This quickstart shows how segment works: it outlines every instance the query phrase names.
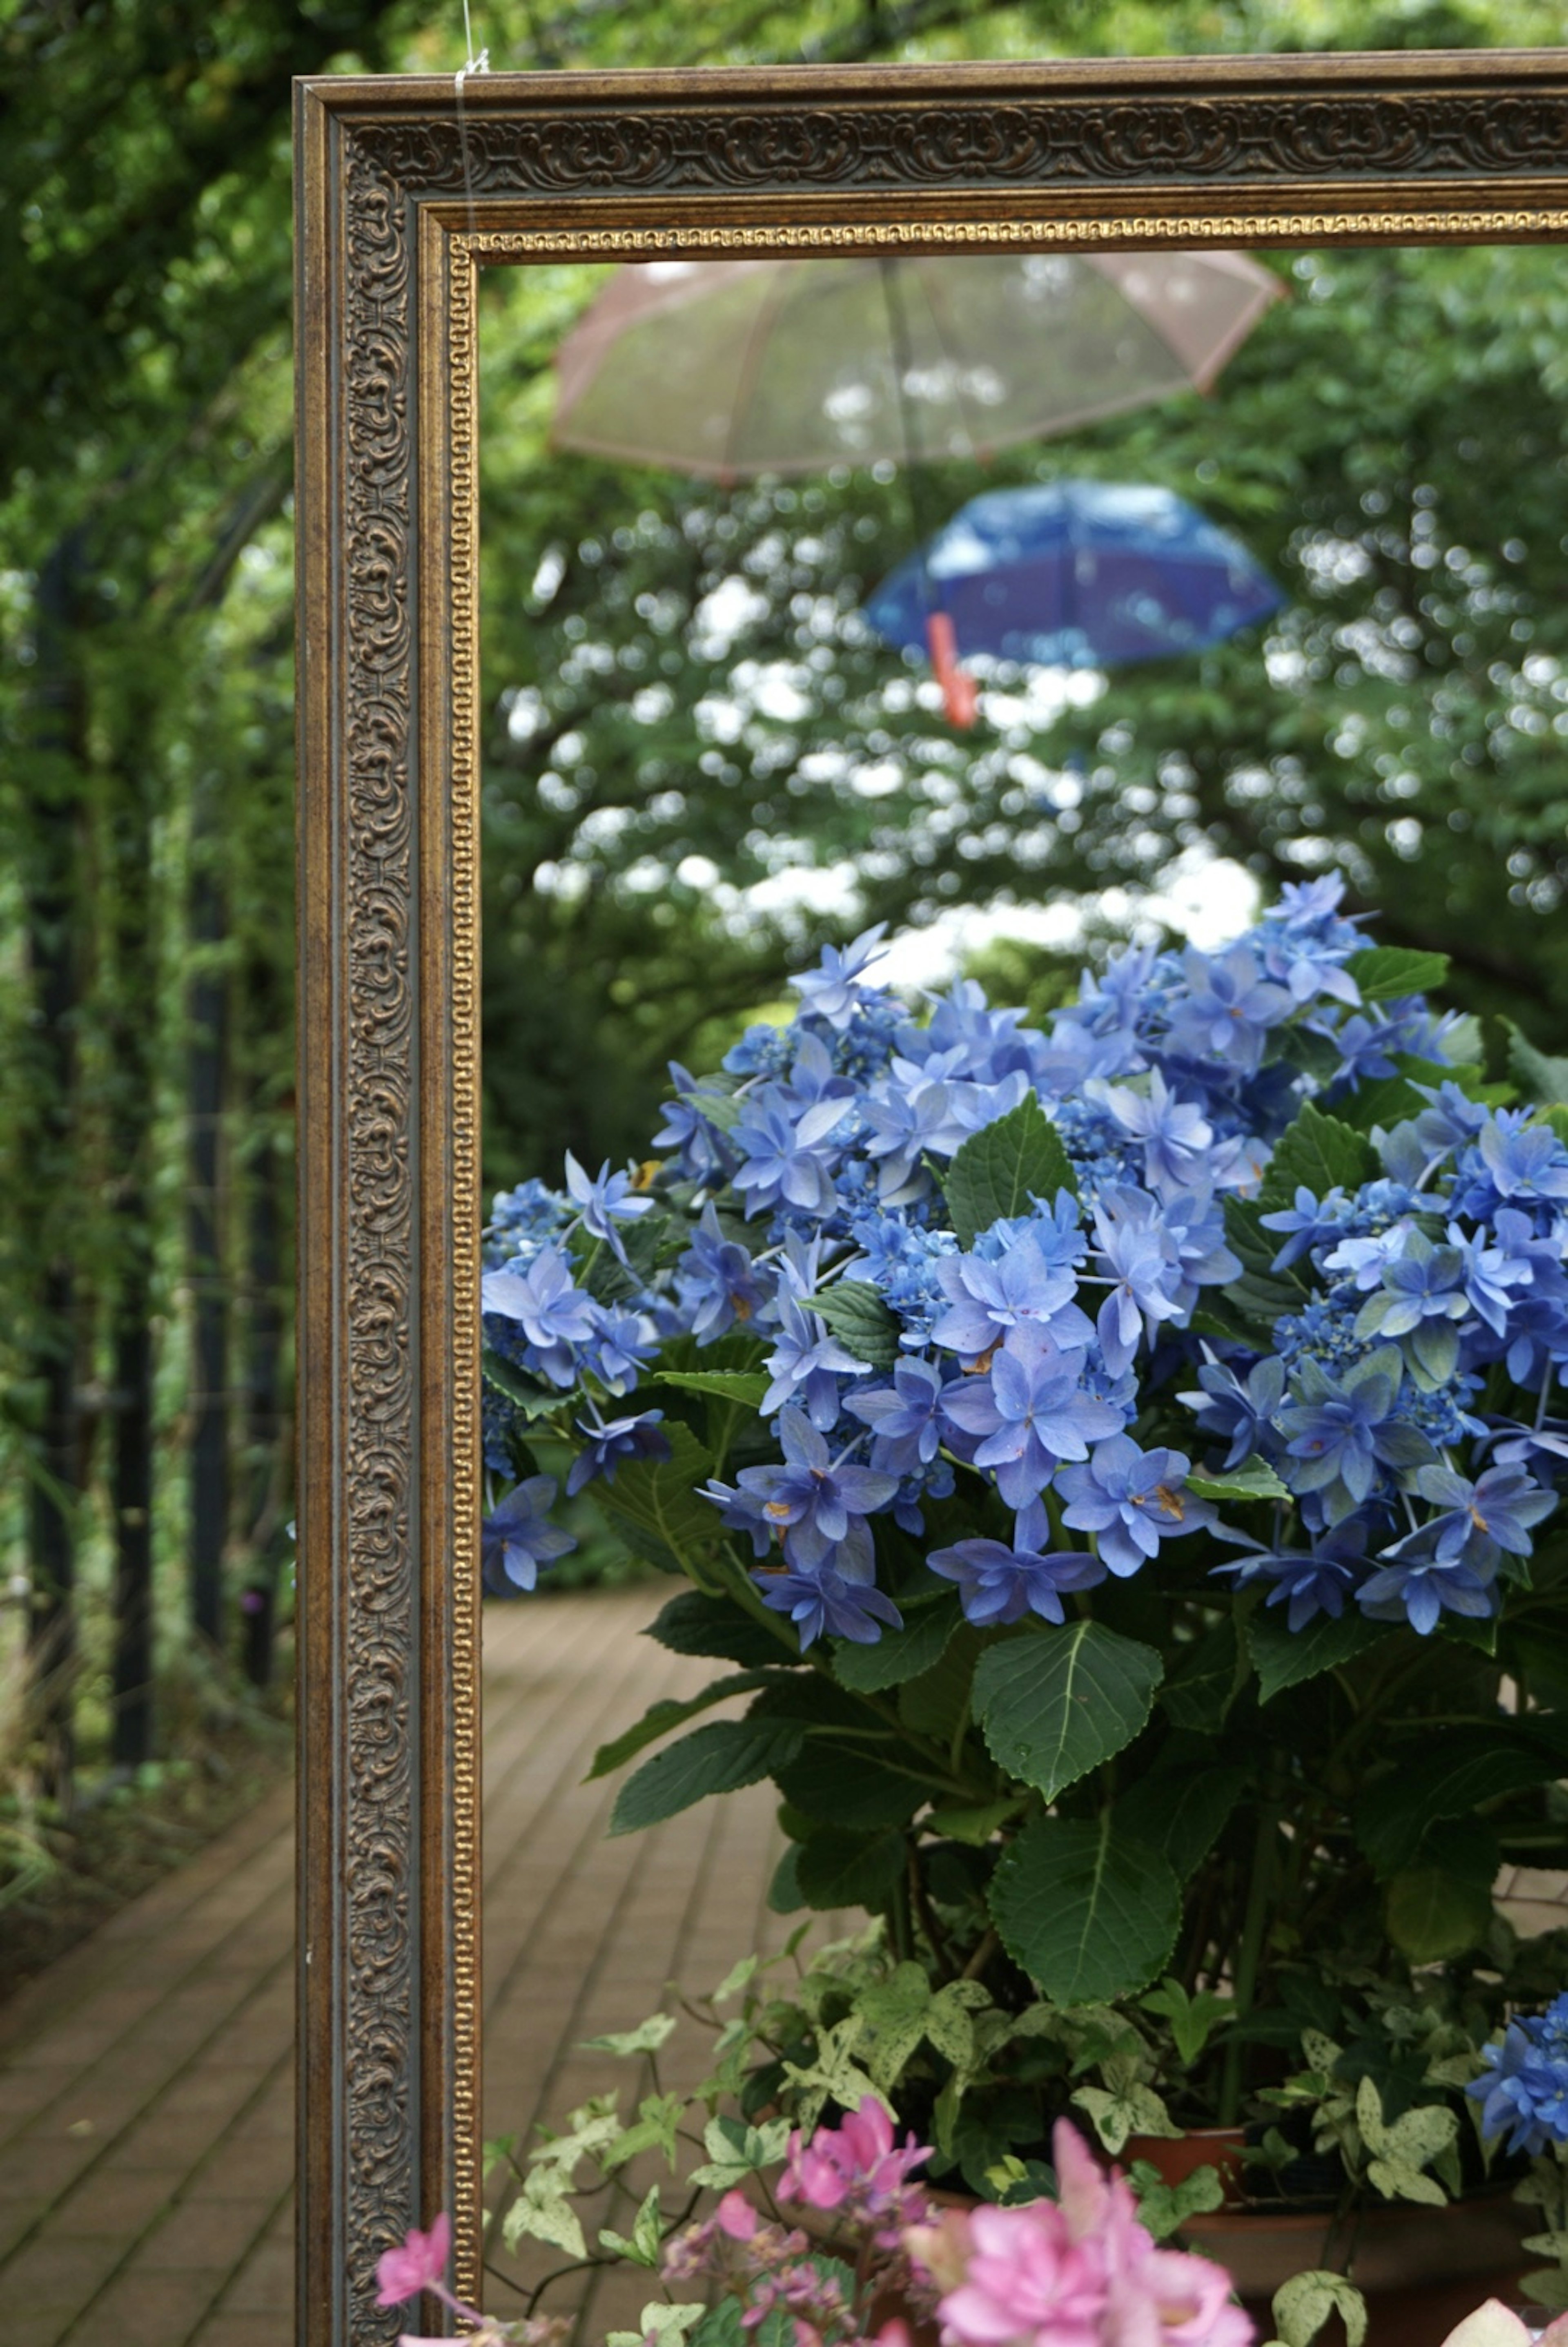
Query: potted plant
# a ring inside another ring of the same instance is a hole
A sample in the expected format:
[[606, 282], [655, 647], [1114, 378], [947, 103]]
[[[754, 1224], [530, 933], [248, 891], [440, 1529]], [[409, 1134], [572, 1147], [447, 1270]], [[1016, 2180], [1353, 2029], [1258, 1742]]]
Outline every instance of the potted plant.
[[591, 1494], [630, 1547], [686, 1581], [651, 1627], [663, 1644], [728, 1665], [698, 1698], [658, 1705], [599, 1755], [603, 1770], [638, 1763], [616, 1796], [613, 1830], [642, 1829], [701, 1798], [771, 1778], [789, 1841], [776, 1906], [867, 1909], [877, 1935], [751, 2091], [798, 2115], [864, 2075], [933, 2147], [932, 2175], [993, 2195], [1047, 2159], [1052, 2125], [1072, 2107], [1116, 2151], [1217, 2128], [1206, 2224], [1294, 2221], [1320, 2245], [1298, 2266], [1362, 2258], [1390, 2211], [1486, 2200], [1492, 2156], [1466, 2093], [1497, 2030], [1563, 1986], [1559, 1935], [1522, 1944], [1492, 1894], [1502, 1866], [1568, 1861], [1568, 1550], [1554, 1513], [1568, 1449], [1558, 1389], [1568, 1360], [1568, 1066], [1513, 1038], [1508, 1083], [1487, 1082], [1478, 1024], [1432, 1008], [1441, 957], [1369, 943], [1330, 877], [1297, 886], [1223, 952], [1125, 952], [1038, 1031], [965, 982], [917, 1014], [875, 982], [876, 930], [798, 979], [794, 1021], [752, 1029], [712, 1076], [683, 1071], [648, 1165], [507, 1194], [486, 1236], [486, 1574], [493, 1588], [526, 1588], [570, 1539], [550, 1518], [557, 1482]]
[[[606, 2347], [741, 2347], [754, 2334], [760, 2347], [911, 2347], [912, 2337], [961, 2347], [1249, 2347], [1254, 2327], [1214, 2260], [1165, 2245], [1118, 2175], [1107, 2178], [1073, 2125], [1059, 2120], [1053, 2135], [1053, 2190], [1021, 2206], [961, 2208], [930, 2201], [916, 2177], [930, 2154], [909, 2135], [900, 2144], [882, 2101], [870, 2095], [834, 2124], [802, 2131], [710, 2116], [697, 2147], [708, 2156], [696, 2168], [677, 2150], [701, 2121], [700, 2103], [659, 2094], [656, 2086], [632, 2120], [616, 2095], [595, 2098], [524, 2154], [511, 2138], [486, 2147], [490, 2162], [507, 2160], [519, 2185], [497, 2228], [509, 2246], [529, 2234], [565, 2252], [569, 2260], [529, 2291], [523, 2315], [504, 2321], [464, 2304], [446, 2284], [451, 2227], [443, 2215], [380, 2257], [378, 2304], [389, 2308], [428, 2293], [488, 2347], [565, 2347], [573, 2324], [543, 2304], [555, 2283], [598, 2266], [640, 2269], [649, 2291], [637, 2330], [609, 2332]], [[1335, 2301], [1336, 2277], [1308, 2275], [1280, 2297], [1279, 2312], [1292, 2347], [1307, 2347], [1308, 2315]], [[622, 2233], [605, 2222], [602, 2195], [624, 2186], [628, 2163], [653, 2154], [658, 2169]], [[654, 2055], [674, 2023], [663, 2014], [598, 2046]], [[667, 2183], [683, 2168], [677, 2209], [665, 2208]], [[404, 2332], [402, 2347], [430, 2347]]]

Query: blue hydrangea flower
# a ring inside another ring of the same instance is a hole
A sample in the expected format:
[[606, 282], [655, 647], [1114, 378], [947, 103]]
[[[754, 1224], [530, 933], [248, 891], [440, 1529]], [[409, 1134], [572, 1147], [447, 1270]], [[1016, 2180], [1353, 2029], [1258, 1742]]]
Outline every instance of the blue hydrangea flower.
[[999, 1492], [1009, 1506], [1020, 1510], [1039, 1494], [1063, 1460], [1084, 1460], [1091, 1440], [1121, 1430], [1120, 1413], [1083, 1389], [1084, 1354], [1060, 1348], [1045, 1331], [1021, 1327], [995, 1355], [987, 1376], [966, 1378], [943, 1401], [948, 1420], [981, 1440], [973, 1454], [975, 1465], [993, 1470]]
[[618, 1465], [630, 1459], [668, 1460], [671, 1454], [670, 1441], [662, 1430], [663, 1410], [654, 1409], [606, 1421], [577, 1419], [578, 1430], [587, 1438], [586, 1446], [575, 1460], [567, 1476], [566, 1493], [571, 1498], [596, 1476], [613, 1483]]
[[624, 1265], [626, 1258], [624, 1243], [618, 1225], [634, 1223], [651, 1210], [653, 1199], [636, 1193], [636, 1175], [629, 1170], [612, 1174], [606, 1159], [596, 1176], [590, 1177], [569, 1150], [564, 1158], [568, 1189], [583, 1226], [591, 1237], [608, 1245]]
[[932, 1331], [934, 1342], [972, 1360], [990, 1353], [1011, 1331], [1028, 1326], [1047, 1328], [1061, 1344], [1086, 1346], [1093, 1335], [1092, 1325], [1074, 1301], [1078, 1281], [1071, 1269], [1049, 1263], [1031, 1235], [1023, 1236], [993, 1262], [972, 1254], [946, 1257], [936, 1265], [937, 1278], [949, 1300], [949, 1309], [937, 1319]]
[[727, 1113], [728, 1102], [713, 1089], [706, 1089], [678, 1062], [669, 1061], [668, 1070], [677, 1097], [663, 1108], [664, 1123], [653, 1138], [653, 1147], [676, 1153], [681, 1172], [690, 1180], [701, 1182], [728, 1179], [734, 1162], [722, 1132], [708, 1112], [722, 1105]]
[[1526, 1122], [1531, 1112], [1498, 1111], [1481, 1127], [1476, 1147], [1499, 1198], [1527, 1201], [1568, 1199], [1568, 1152], [1550, 1125]]
[[1244, 1383], [1231, 1366], [1218, 1360], [1207, 1345], [1204, 1345], [1204, 1366], [1198, 1369], [1200, 1391], [1183, 1392], [1178, 1398], [1194, 1410], [1200, 1430], [1229, 1443], [1222, 1468], [1232, 1470], [1255, 1452], [1263, 1450], [1273, 1431], [1273, 1422], [1285, 1397], [1285, 1366], [1276, 1356], [1267, 1355], [1249, 1368]]
[[1418, 1492], [1442, 1511], [1421, 1530], [1431, 1538], [1435, 1558], [1441, 1564], [1461, 1561], [1479, 1573], [1489, 1575], [1497, 1570], [1503, 1553], [1526, 1557], [1532, 1549], [1529, 1530], [1554, 1510], [1557, 1495], [1543, 1489], [1519, 1466], [1501, 1465], [1486, 1471], [1473, 1482], [1449, 1468], [1434, 1464], [1419, 1470], [1414, 1480]]
[[1488, 2074], [1469, 2085], [1466, 2094], [1481, 2103], [1481, 2127], [1487, 2139], [1504, 2137], [1506, 2153], [1538, 2157], [1551, 2147], [1568, 2143], [1568, 1994], [1560, 1995], [1543, 2014], [1516, 2017], [1507, 2024], [1501, 2042], [1480, 2049]]
[[1117, 1187], [1105, 1192], [1095, 1209], [1095, 1259], [1108, 1275], [1109, 1289], [1095, 1324], [1102, 1355], [1113, 1374], [1129, 1367], [1146, 1326], [1152, 1342], [1156, 1323], [1175, 1317], [1179, 1308], [1175, 1291], [1180, 1283], [1180, 1266], [1167, 1243], [1158, 1204], [1148, 1194]]
[[725, 1237], [713, 1202], [709, 1199], [676, 1267], [685, 1321], [700, 1346], [709, 1344], [738, 1322], [750, 1323], [771, 1297], [772, 1280], [760, 1272], [744, 1245]]
[[1092, 1080], [1089, 1095], [1104, 1102], [1120, 1126], [1142, 1145], [1145, 1176], [1151, 1187], [1180, 1191], [1203, 1174], [1206, 1159], [1216, 1135], [1199, 1103], [1184, 1099], [1168, 1086], [1157, 1064], [1150, 1072], [1146, 1092]]
[[1086, 1464], [1064, 1466], [1055, 1486], [1068, 1504], [1063, 1512], [1065, 1524], [1095, 1534], [1098, 1553], [1113, 1575], [1128, 1578], [1156, 1554], [1161, 1539], [1182, 1536], [1215, 1525], [1217, 1511], [1185, 1487], [1191, 1462], [1185, 1454], [1164, 1447], [1144, 1453], [1128, 1436], [1119, 1433], [1097, 1445]]
[[888, 1506], [896, 1494], [899, 1478], [832, 1456], [822, 1435], [800, 1409], [786, 1408], [779, 1416], [779, 1434], [785, 1462], [742, 1470], [737, 1479], [739, 1488], [762, 1499], [764, 1515], [783, 1532], [785, 1554], [797, 1570], [811, 1570], [849, 1537], [851, 1522]]
[[1388, 1561], [1367, 1579], [1358, 1593], [1359, 1606], [1372, 1619], [1405, 1621], [1422, 1636], [1431, 1635], [1445, 1610], [1474, 1620], [1488, 1618], [1497, 1611], [1493, 1584], [1458, 1556], [1445, 1561], [1436, 1556], [1431, 1527], [1425, 1527], [1380, 1554]]
[[835, 1425], [840, 1414], [840, 1380], [843, 1376], [862, 1373], [870, 1365], [855, 1358], [831, 1333], [823, 1318], [802, 1305], [794, 1295], [782, 1286], [776, 1298], [777, 1328], [773, 1347], [765, 1362], [771, 1380], [762, 1402], [763, 1414], [769, 1415], [792, 1400], [802, 1404], [814, 1427], [826, 1432]]
[[1094, 1587], [1105, 1579], [1105, 1565], [1087, 1552], [1049, 1552], [1050, 1527], [1044, 1501], [1036, 1498], [1016, 1513], [1013, 1546], [990, 1538], [967, 1539], [931, 1553], [926, 1560], [931, 1570], [959, 1583], [962, 1606], [967, 1619], [980, 1626], [1014, 1622], [1030, 1611], [1056, 1624], [1064, 1622], [1063, 1594]]
[[863, 987], [860, 981], [864, 971], [881, 958], [880, 947], [887, 924], [880, 923], [860, 934], [848, 947], [841, 949], [830, 946], [822, 949], [819, 969], [790, 979], [789, 984], [801, 997], [803, 1009], [834, 1029], [843, 1029], [868, 996], [877, 996], [881, 989]]
[[1272, 1259], [1271, 1270], [1283, 1271], [1315, 1249], [1329, 1245], [1339, 1238], [1349, 1210], [1344, 1193], [1339, 1185], [1332, 1187], [1320, 1201], [1307, 1185], [1296, 1186], [1293, 1207], [1263, 1214], [1259, 1219], [1264, 1228], [1287, 1235], [1285, 1243]]
[[576, 1538], [547, 1522], [548, 1511], [557, 1495], [555, 1478], [538, 1474], [517, 1484], [483, 1522], [481, 1531], [482, 1570], [485, 1584], [494, 1592], [531, 1591], [535, 1587], [538, 1569], [577, 1548]]
[[894, 1365], [892, 1388], [879, 1388], [850, 1394], [844, 1402], [847, 1410], [874, 1430], [871, 1461], [876, 1469], [900, 1476], [910, 1475], [936, 1460], [942, 1443], [945, 1399], [966, 1386], [965, 1378], [945, 1379], [938, 1367], [923, 1359], [911, 1358]]
[[1282, 1409], [1277, 1421], [1288, 1439], [1286, 1479], [1297, 1492], [1320, 1491], [1331, 1523], [1366, 1501], [1373, 1489], [1379, 1465], [1410, 1469], [1431, 1460], [1431, 1442], [1397, 1411], [1405, 1370], [1397, 1348], [1385, 1347], [1356, 1362], [1337, 1383], [1309, 1359], [1302, 1363], [1299, 1379], [1300, 1399]]
[[573, 1348], [587, 1342], [596, 1335], [596, 1318], [594, 1299], [574, 1284], [570, 1266], [558, 1247], [547, 1244], [524, 1271], [509, 1266], [484, 1273], [481, 1286], [482, 1314], [517, 1324], [526, 1343], [526, 1365], [561, 1389], [575, 1383], [577, 1372]]
[[1268, 1547], [1236, 1532], [1217, 1528], [1221, 1536], [1250, 1551], [1246, 1556], [1213, 1568], [1215, 1574], [1232, 1577], [1241, 1585], [1260, 1580], [1271, 1583], [1267, 1604], [1288, 1606], [1287, 1625], [1294, 1634], [1320, 1614], [1338, 1620], [1342, 1614], [1345, 1600], [1364, 1575], [1368, 1527], [1360, 1519], [1350, 1516], [1323, 1533], [1308, 1550]]
[[1239, 942], [1214, 958], [1190, 948], [1181, 959], [1187, 989], [1172, 1016], [1170, 1035], [1174, 1048], [1196, 1061], [1215, 1061], [1246, 1076], [1257, 1071], [1268, 1030], [1288, 1017], [1294, 1007], [1288, 990], [1264, 979], [1252, 948]]
[[883, 1627], [902, 1628], [902, 1617], [894, 1603], [871, 1582], [848, 1578], [832, 1563], [826, 1561], [809, 1569], [792, 1568], [782, 1573], [754, 1573], [753, 1577], [768, 1607], [787, 1614], [798, 1628], [802, 1653], [824, 1632], [857, 1644], [878, 1643]]

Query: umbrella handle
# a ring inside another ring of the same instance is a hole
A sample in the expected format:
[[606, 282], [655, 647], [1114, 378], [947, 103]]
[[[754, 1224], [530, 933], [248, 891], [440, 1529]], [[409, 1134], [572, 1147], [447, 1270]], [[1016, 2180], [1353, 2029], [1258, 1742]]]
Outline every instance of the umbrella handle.
[[946, 716], [955, 727], [966, 730], [973, 725], [978, 712], [978, 690], [974, 680], [959, 667], [955, 631], [951, 614], [940, 610], [929, 612], [926, 622], [926, 633], [933, 671], [942, 687]]

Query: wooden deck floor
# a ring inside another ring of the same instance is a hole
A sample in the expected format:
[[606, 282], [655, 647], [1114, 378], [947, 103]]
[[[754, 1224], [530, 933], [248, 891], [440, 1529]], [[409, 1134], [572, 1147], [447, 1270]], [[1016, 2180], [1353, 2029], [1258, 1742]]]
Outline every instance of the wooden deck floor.
[[[290, 2347], [292, 2316], [292, 1839], [290, 1790], [283, 1788], [181, 1870], [127, 1908], [0, 2013], [0, 2341], [16, 2347]], [[713, 1666], [671, 1656], [637, 1635], [661, 1593], [645, 1588], [626, 1594], [568, 1597], [492, 1610], [485, 1633], [485, 2132], [528, 2135], [593, 2093], [633, 2083], [626, 2065], [579, 2050], [583, 2038], [632, 2025], [666, 2001], [670, 1982], [704, 1991], [749, 1948], [779, 1944], [789, 1926], [764, 1907], [779, 1845], [767, 1787], [690, 1811], [651, 1834], [610, 1842], [604, 1830], [615, 1783], [582, 1784], [595, 1746], [657, 1697], [700, 1686]], [[1510, 1888], [1515, 1919], [1527, 1933], [1568, 1921], [1568, 1885], [1561, 1876], [1519, 1875]], [[634, 2321], [644, 2293], [637, 2277], [619, 2276], [596, 2294], [577, 2285], [585, 2341]], [[702, 2073], [701, 2033], [684, 2023], [667, 2052], [664, 2084], [685, 2084]], [[519, 2301], [495, 2279], [486, 2291], [495, 2312], [514, 2311]]]
[[[289, 2347], [292, 2323], [292, 1793], [285, 1787], [22, 1993], [0, 2015], [0, 2341], [23, 2347]], [[485, 2132], [530, 2134], [536, 2118], [558, 2119], [585, 2095], [633, 2081], [627, 2065], [573, 2050], [584, 2037], [633, 2024], [665, 2001], [669, 1981], [707, 1989], [764, 1932], [777, 1944], [788, 1927], [763, 1908], [777, 1847], [767, 1789], [689, 1812], [650, 1835], [609, 1841], [604, 1832], [616, 1782], [581, 1783], [595, 1747], [657, 1696], [695, 1690], [714, 1666], [673, 1656], [637, 1635], [663, 1593], [647, 1589], [491, 1609], [485, 1628]], [[687, 2025], [673, 2073], [698, 2075], [699, 2040]], [[620, 2321], [619, 2301], [588, 2309], [585, 2328]], [[489, 2294], [499, 2311], [516, 2301], [496, 2283]]]

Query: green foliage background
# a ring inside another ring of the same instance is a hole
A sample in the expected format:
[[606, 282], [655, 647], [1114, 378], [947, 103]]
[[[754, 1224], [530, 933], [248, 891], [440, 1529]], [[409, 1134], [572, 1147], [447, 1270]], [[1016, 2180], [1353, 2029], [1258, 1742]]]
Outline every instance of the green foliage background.
[[[1568, 999], [1562, 923], [1565, 443], [1562, 269], [1554, 252], [1353, 253], [1307, 265], [1207, 404], [1192, 399], [991, 467], [991, 485], [1059, 467], [1163, 479], [1239, 527], [1292, 593], [1268, 673], [1254, 643], [1130, 677], [1044, 739], [1013, 713], [960, 740], [852, 617], [860, 595], [910, 544], [904, 487], [869, 476], [733, 496], [577, 460], [545, 462], [550, 349], [593, 290], [589, 271], [491, 272], [484, 285], [486, 1053], [494, 1177], [642, 1146], [669, 1053], [701, 1058], [838, 920], [819, 910], [742, 919], [746, 890], [783, 870], [854, 871], [864, 917], [921, 922], [952, 901], [1135, 890], [1199, 846], [1237, 856], [1268, 881], [1337, 856], [1391, 935], [1449, 950], [1469, 999], [1553, 1042]], [[459, 64], [462, 17], [369, 0], [5, 0], [0, 6], [0, 1536], [41, 1617], [67, 1603], [39, 1548], [49, 1518], [76, 1553], [82, 1658], [64, 1706], [93, 1740], [135, 1711], [124, 1594], [137, 1532], [121, 1432], [140, 1426], [151, 1449], [157, 1628], [164, 1661], [186, 1643], [189, 1332], [196, 1284], [216, 1278], [230, 1301], [229, 1385], [252, 1378], [256, 1327], [287, 1295], [287, 1254], [252, 1245], [259, 1207], [284, 1188], [290, 1092], [291, 784], [289, 76]], [[504, 1], [474, 15], [495, 66], [535, 67], [1557, 43], [1562, 9], [1526, 0], [1365, 8], [1342, 0], [712, 0]], [[194, 1261], [187, 1231], [193, 980], [226, 997], [222, 1209], [217, 1263]], [[234, 1414], [226, 1580], [230, 1598], [276, 1539], [287, 1444]], [[749, 589], [737, 628], [720, 632], [704, 600], [730, 578]], [[933, 512], [981, 484], [956, 466], [930, 484]], [[1019, 982], [1052, 987], [1038, 957], [1013, 957]]]

